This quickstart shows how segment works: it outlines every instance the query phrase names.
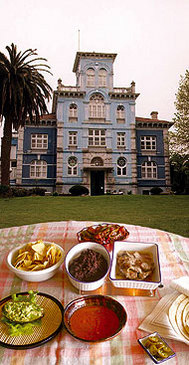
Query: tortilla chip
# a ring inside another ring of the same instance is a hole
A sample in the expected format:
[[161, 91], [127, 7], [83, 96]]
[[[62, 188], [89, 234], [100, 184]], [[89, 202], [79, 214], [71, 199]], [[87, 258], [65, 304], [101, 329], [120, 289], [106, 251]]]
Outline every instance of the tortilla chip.
[[17, 269], [28, 271], [37, 271], [50, 267], [55, 264], [59, 261], [62, 255], [60, 250], [53, 244], [48, 245], [43, 242], [42, 240], [39, 240], [34, 243], [30, 243], [26, 244], [23, 248], [19, 250], [18, 255], [15, 260], [14, 265]]

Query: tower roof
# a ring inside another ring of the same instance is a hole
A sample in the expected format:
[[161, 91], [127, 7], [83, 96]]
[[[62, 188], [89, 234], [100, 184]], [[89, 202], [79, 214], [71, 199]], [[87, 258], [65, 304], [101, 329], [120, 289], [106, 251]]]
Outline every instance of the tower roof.
[[100, 53], [94, 52], [77, 52], [76, 55], [73, 68], [73, 72], [76, 72], [78, 67], [79, 62], [81, 58], [90, 58], [99, 59], [97, 58], [112, 59], [114, 63], [114, 61], [117, 55], [116, 53], [104, 53], [98, 52]]

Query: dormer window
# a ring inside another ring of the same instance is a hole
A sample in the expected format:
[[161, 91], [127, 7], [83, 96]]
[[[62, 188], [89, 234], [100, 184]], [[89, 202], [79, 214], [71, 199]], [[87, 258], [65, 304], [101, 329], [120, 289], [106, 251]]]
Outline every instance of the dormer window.
[[99, 77], [99, 87], [106, 87], [107, 85], [107, 72], [106, 70], [102, 68], [102, 69], [99, 70], [98, 79]]
[[95, 85], [95, 72], [93, 68], [89, 68], [86, 73], [87, 78], [86, 82], [86, 86], [89, 87], [94, 87]]

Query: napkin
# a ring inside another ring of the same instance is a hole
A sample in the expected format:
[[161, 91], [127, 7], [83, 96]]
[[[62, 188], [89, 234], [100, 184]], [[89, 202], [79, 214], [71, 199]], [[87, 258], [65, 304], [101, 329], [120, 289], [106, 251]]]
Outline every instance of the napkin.
[[169, 320], [168, 312], [171, 305], [177, 298], [181, 293], [189, 297], [189, 276], [185, 276], [174, 280], [172, 282], [170, 285], [170, 292], [161, 299], [153, 310], [143, 321], [138, 328], [145, 331], [150, 332], [158, 332], [162, 337], [177, 340], [185, 343], [189, 345], [189, 341], [185, 338], [177, 333], [173, 328]]

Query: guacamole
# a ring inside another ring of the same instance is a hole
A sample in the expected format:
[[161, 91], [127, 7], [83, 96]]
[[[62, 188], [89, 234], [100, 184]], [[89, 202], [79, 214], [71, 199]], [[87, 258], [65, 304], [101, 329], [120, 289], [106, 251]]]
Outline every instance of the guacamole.
[[42, 308], [38, 305], [34, 303], [24, 302], [20, 301], [22, 302], [7, 302], [4, 306], [2, 310], [5, 317], [10, 320], [19, 323], [24, 323], [31, 322], [40, 318], [43, 316], [43, 308]]

